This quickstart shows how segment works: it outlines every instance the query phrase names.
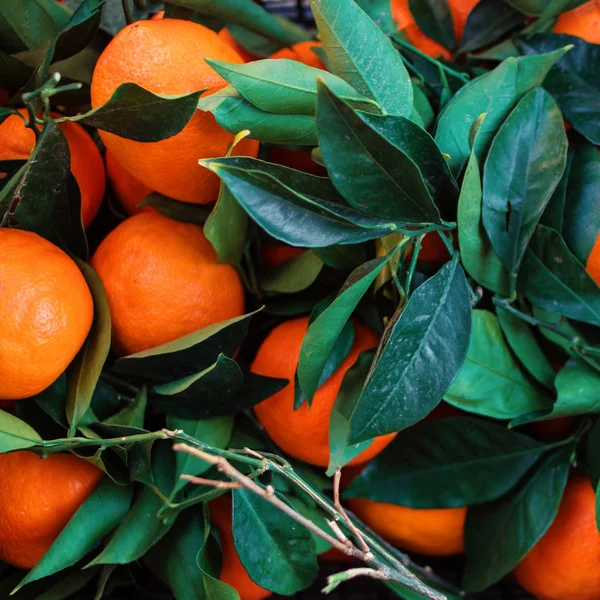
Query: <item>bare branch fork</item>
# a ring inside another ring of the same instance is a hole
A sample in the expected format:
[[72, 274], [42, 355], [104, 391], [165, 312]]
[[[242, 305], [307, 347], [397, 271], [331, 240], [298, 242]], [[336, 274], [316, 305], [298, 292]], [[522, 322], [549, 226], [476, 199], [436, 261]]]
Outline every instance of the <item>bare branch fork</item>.
[[[218, 489], [236, 489], [245, 488], [269, 502], [292, 519], [343, 553], [366, 563], [369, 567], [351, 569], [331, 576], [323, 592], [328, 593], [337, 587], [340, 583], [359, 576], [366, 576], [381, 580], [394, 581], [411, 588], [430, 600], [445, 600], [445, 596], [422, 583], [418, 577], [393, 557], [388, 565], [372, 552], [363, 535], [354, 524], [342, 506], [340, 500], [340, 487], [341, 469], [337, 470], [334, 477], [334, 505], [337, 512], [332, 520], [327, 521], [334, 535], [327, 532], [289, 506], [277, 497], [274, 487], [270, 485], [263, 487], [259, 485], [250, 477], [246, 476], [230, 463], [225, 456], [215, 455], [184, 443], [178, 443], [173, 445], [173, 450], [187, 453], [212, 465], [232, 480], [228, 482], [201, 478], [183, 474], [181, 478], [194, 484], [209, 486]], [[258, 453], [245, 448], [245, 452], [262, 461], [262, 468], [257, 470], [259, 475], [270, 468], [270, 461]], [[337, 521], [341, 521], [355, 539], [358, 546], [344, 533]], [[177, 438], [179, 432], [166, 432], [168, 437]]]

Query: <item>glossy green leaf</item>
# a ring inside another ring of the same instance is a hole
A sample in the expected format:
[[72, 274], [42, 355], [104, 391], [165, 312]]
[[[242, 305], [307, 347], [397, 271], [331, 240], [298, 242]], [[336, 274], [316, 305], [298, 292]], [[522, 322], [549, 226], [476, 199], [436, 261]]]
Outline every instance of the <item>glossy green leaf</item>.
[[551, 452], [515, 490], [492, 503], [479, 507], [469, 507], [465, 525], [465, 539], [467, 562], [463, 583], [464, 589], [469, 592], [482, 591], [500, 579], [514, 568], [550, 527], [557, 513], [560, 501], [565, 487], [570, 466], [570, 459], [573, 448], [571, 444]]
[[398, 26], [391, 13], [391, 4], [386, 0], [356, 0], [358, 4], [362, 9], [379, 27], [384, 33], [389, 34], [394, 32], [397, 30]]
[[[435, 113], [427, 96], [422, 87], [418, 81], [413, 80], [414, 106], [414, 110], [418, 115], [421, 121], [423, 128], [427, 130], [430, 128], [435, 119]], [[411, 115], [411, 119], [416, 121]]]
[[437, 42], [445, 48], [452, 51], [456, 50], [457, 45], [456, 41], [452, 14], [447, 0], [408, 0], [408, 6], [413, 17], [419, 29], [426, 35]]
[[315, 248], [313, 250], [322, 261], [328, 266], [337, 269], [354, 269], [367, 261], [367, 254], [365, 245], [360, 244], [354, 245], [337, 245], [324, 248]]
[[107, 478], [103, 478], [95, 490], [79, 508], [43, 557], [18, 585], [16, 590], [29, 583], [56, 573], [77, 562], [91, 550], [112, 530], [119, 524], [127, 513], [131, 503], [133, 486], [126, 487], [117, 485]]
[[498, 320], [509, 346], [530, 374], [540, 383], [548, 388], [553, 389], [555, 376], [555, 372], [551, 365], [550, 361], [544, 353], [537, 340], [531, 327], [512, 313], [498, 306], [497, 311]]
[[332, 181], [336, 188], [353, 207], [365, 213], [403, 223], [439, 223], [441, 219], [417, 164], [405, 151], [387, 140], [348, 105], [336, 96], [320, 82], [317, 113], [317, 125], [321, 152]]
[[78, 261], [78, 265], [85, 278], [94, 302], [94, 317], [91, 330], [85, 343], [74, 360], [69, 367], [66, 412], [71, 429], [72, 436], [78, 424], [90, 406], [95, 389], [110, 349], [111, 339], [111, 315], [103, 284], [93, 268], [83, 261]]
[[134, 83], [124, 83], [118, 87], [105, 104], [82, 115], [64, 119], [77, 122], [115, 134], [119, 136], [141, 142], [155, 142], [174, 136], [184, 128], [193, 116], [197, 107], [200, 91], [178, 96], [168, 96], [155, 94]]
[[0, 453], [31, 448], [39, 445], [42, 440], [41, 436], [29, 425], [17, 417], [3, 410], [0, 410]]
[[384, 113], [410, 117], [413, 103], [413, 92], [410, 78], [399, 54], [386, 36], [354, 0], [311, 0], [310, 4], [328, 61], [333, 73], [344, 79], [361, 94], [376, 101]]
[[262, 498], [245, 489], [233, 490], [233, 535], [236, 550], [248, 574], [257, 584], [276, 593], [291, 595], [307, 587], [316, 577], [318, 569], [313, 541], [309, 532], [283, 513], [273, 509], [272, 505]]
[[142, 207], [146, 206], [154, 208], [164, 215], [172, 219], [187, 223], [204, 224], [211, 213], [210, 209], [203, 205], [193, 204], [175, 200], [157, 192], [152, 192], [139, 203], [136, 207]]
[[531, 381], [512, 355], [504, 339], [497, 317], [486, 310], [474, 310], [469, 348], [463, 367], [445, 395], [445, 400], [463, 410], [498, 419], [510, 419], [528, 413], [546, 409], [552, 405], [552, 398], [543, 392]]
[[442, 112], [438, 120], [435, 139], [442, 152], [449, 155], [449, 166], [455, 175], [461, 172], [470, 155], [469, 132], [476, 119], [484, 112], [487, 116], [476, 140], [475, 149], [476, 155], [483, 158], [497, 130], [519, 100], [532, 89], [541, 85], [551, 67], [567, 50], [561, 49], [550, 53], [517, 58], [508, 58], [492, 71], [473, 80], [459, 90]]
[[541, 88], [537, 88], [525, 95], [503, 124], [493, 141], [485, 164], [482, 215], [483, 223], [496, 253], [511, 273], [517, 272], [529, 241], [544, 210], [561, 178], [566, 164], [567, 140], [560, 110], [550, 95]]
[[[542, 14], [547, 9], [549, 2], [548, 0], [503, 0], [518, 10], [527, 15], [538, 16]], [[563, 11], [570, 10], [586, 2], [588, 0], [571, 0], [563, 7]]]
[[221, 127], [234, 135], [244, 130], [249, 130], [251, 138], [267, 143], [280, 144], [284, 145], [313, 146], [317, 145], [316, 124], [313, 116], [304, 115], [267, 113], [255, 107], [241, 96], [233, 86], [229, 86], [219, 91], [200, 99], [197, 106], [201, 110], [211, 112]]
[[559, 327], [560, 333], [544, 327], [539, 328], [541, 335], [560, 348], [568, 355], [575, 355], [571, 345], [570, 338], [580, 336], [580, 332], [576, 330], [572, 323], [567, 320], [564, 316], [543, 310], [535, 306], [532, 307], [533, 316], [543, 321], [551, 324], [551, 327]]
[[366, 498], [371, 500], [422, 509], [459, 507], [485, 503], [496, 499], [508, 492], [533, 465], [546, 449], [546, 445], [494, 423], [470, 417], [458, 417], [422, 422], [400, 434], [387, 448], [367, 465], [344, 493], [345, 498]]
[[563, 224], [568, 183], [573, 164], [574, 154], [574, 149], [572, 143], [573, 136], [571, 136], [567, 156], [566, 164], [560, 181], [552, 195], [540, 220], [540, 223], [561, 232], [563, 227]]
[[595, 325], [600, 325], [600, 289], [581, 263], [573, 255], [557, 232], [540, 224], [536, 230], [524, 260], [518, 283], [519, 287], [530, 302], [542, 309]]
[[144, 385], [139, 391], [133, 402], [115, 414], [105, 420], [104, 423], [110, 425], [121, 425], [131, 427], [136, 427], [142, 429], [144, 425], [145, 416], [147, 404], [147, 391]]
[[376, 258], [362, 265], [354, 270], [335, 299], [310, 325], [304, 338], [299, 358], [298, 369], [298, 377], [302, 390], [310, 402], [317, 388], [329, 356], [340, 334], [360, 301], [388, 261], [386, 258]]
[[12, 53], [26, 48], [31, 49], [49, 44], [56, 34], [56, 25], [51, 17], [38, 3], [26, 0], [16, 0], [9, 2], [3, 2], [0, 8], [0, 16], [4, 21], [15, 38], [22, 46], [12, 47], [7, 50]]
[[337, 96], [358, 107], [378, 111], [377, 103], [361, 95], [348, 83], [335, 75], [314, 67], [309, 66], [294, 60], [284, 59], [268, 59], [242, 64], [233, 64], [212, 60], [207, 60], [216, 72], [236, 88], [240, 95], [257, 108], [268, 113], [303, 115], [314, 115], [316, 111], [317, 87], [317, 79], [321, 78]]
[[[286, 45], [276, 41], [236, 24], [228, 23], [227, 28], [238, 44], [253, 55], [259, 58], [267, 58]], [[288, 24], [295, 25], [290, 21], [286, 19], [278, 19], [281, 26], [287, 26]], [[274, 15], [276, 19], [278, 15]]]
[[307, 250], [301, 254], [288, 260], [269, 271], [265, 275], [260, 281], [260, 286], [262, 290], [266, 292], [283, 293], [296, 293], [304, 290], [314, 283], [322, 269], [324, 264], [317, 254], [311, 250]]
[[589, 43], [578, 37], [564, 34], [538, 34], [515, 42], [521, 52], [528, 54], [552, 51], [558, 47], [569, 45], [574, 47], [552, 68], [543, 85], [555, 98], [567, 122], [591, 142], [598, 145], [600, 141], [600, 45]]
[[352, 412], [350, 442], [354, 443], [407, 428], [419, 421], [435, 408], [460, 370], [467, 352], [471, 327], [471, 308], [467, 281], [456, 257], [418, 288], [411, 296], [402, 313], [391, 321], [377, 360], [372, 369], [363, 391]]

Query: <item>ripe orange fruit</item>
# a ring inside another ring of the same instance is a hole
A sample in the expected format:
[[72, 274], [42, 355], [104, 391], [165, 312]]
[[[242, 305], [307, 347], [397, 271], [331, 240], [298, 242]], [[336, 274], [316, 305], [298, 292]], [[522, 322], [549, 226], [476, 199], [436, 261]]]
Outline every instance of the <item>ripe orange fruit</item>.
[[[437, 233], [432, 232], [424, 236], [418, 258], [418, 263], [429, 263], [437, 265], [442, 265], [449, 261], [451, 257], [446, 246]], [[405, 262], [409, 262], [412, 255], [413, 246], [412, 241], [407, 247], [404, 258]]]
[[[101, 54], [94, 71], [91, 88], [92, 106], [97, 107], [107, 102], [120, 84], [133, 82], [155, 93], [169, 95], [189, 93], [206, 89], [209, 95], [227, 84], [204, 60], [210, 58], [235, 63], [243, 62], [242, 58], [214, 32], [204, 26], [188, 21], [173, 19], [139, 21], [122, 29]], [[158, 142], [146, 143], [130, 140], [105, 132], [100, 132], [103, 141], [116, 160], [146, 186], [181, 201], [203, 204], [215, 201], [218, 196], [220, 182], [218, 176], [198, 164], [199, 159], [224, 156], [234, 137], [219, 126], [211, 113], [197, 111], [185, 128], [176, 135]], [[236, 155], [257, 156], [258, 141], [244, 139], [233, 150]]]
[[595, 493], [587, 476], [577, 472], [571, 476], [567, 484], [555, 521], [544, 535], [513, 571], [514, 576], [521, 585], [540, 600], [597, 600], [600, 596], [600, 534], [596, 525]]
[[575, 8], [560, 15], [553, 30], [556, 33], [562, 33], [580, 37], [590, 43], [596, 44], [600, 44], [600, 0], [591, 0]]
[[285, 59], [296, 60], [309, 66], [324, 70], [328, 70], [326, 66], [323, 62], [312, 49], [313, 48], [321, 46], [321, 42], [313, 41], [305, 41], [293, 45], [289, 48], [284, 48], [275, 53], [270, 57], [273, 59]]
[[[426, 54], [433, 57], [441, 56], [448, 60], [451, 56], [451, 53], [421, 31], [415, 21], [409, 8], [409, 0], [391, 0], [391, 5], [392, 15], [394, 19], [398, 24], [399, 29], [406, 34], [411, 44]], [[456, 40], [460, 43], [468, 16], [479, 0], [448, 0], [448, 4], [452, 15]]]
[[[329, 462], [329, 427], [330, 415], [345, 374], [355, 362], [362, 351], [376, 347], [379, 342], [378, 336], [370, 329], [358, 322], [354, 323], [355, 333], [355, 340], [349, 353], [340, 366], [316, 392], [310, 410], [306, 402], [299, 410], [294, 411], [294, 375], [298, 363], [301, 346], [308, 327], [308, 317], [302, 317], [282, 323], [272, 330], [260, 347], [252, 366], [252, 371], [261, 375], [289, 379], [290, 383], [281, 391], [257, 405], [254, 409], [259, 420], [275, 443], [291, 456], [318, 466], [327, 466]], [[362, 463], [371, 459], [393, 440], [395, 433], [376, 438], [368, 448], [349, 463], [350, 465]]]
[[[83, 225], [87, 228], [95, 217], [100, 207], [105, 192], [105, 173], [102, 157], [96, 145], [91, 137], [82, 126], [74, 122], [61, 122], [59, 126], [66, 138], [69, 147], [71, 164], [71, 171], [77, 182], [81, 193], [82, 215]], [[35, 144], [35, 133], [29, 128], [25, 127], [23, 119], [16, 115], [10, 115], [0, 126], [0, 160], [7, 160], [28, 159]], [[27, 118], [27, 110], [23, 108], [18, 111]], [[62, 115], [51, 113], [52, 118], [57, 118]]]
[[359, 498], [348, 500], [348, 504], [352, 511], [367, 525], [389, 542], [405, 550], [432, 556], [448, 556], [464, 552], [464, 536], [463, 531], [467, 508], [423, 509], [416, 509]]
[[258, 58], [247, 50], [240, 44], [236, 40], [227, 27], [223, 27], [218, 33], [218, 36], [228, 45], [236, 51], [243, 60], [245, 62], [251, 62], [257, 60]]
[[586, 266], [586, 269], [589, 274], [600, 287], [600, 234], [599, 234], [588, 258]]
[[155, 211], [135, 215], [122, 222], [103, 240], [91, 261], [105, 287], [112, 318], [114, 348], [120, 354], [131, 354], [166, 343], [209, 325], [241, 315], [244, 310], [244, 290], [238, 274], [233, 267], [216, 263], [216, 253], [199, 226], [170, 219]]
[[302, 150], [291, 150], [286, 148], [274, 146], [270, 149], [268, 157], [269, 162], [285, 166], [307, 173], [319, 176], [327, 176], [327, 170], [321, 165], [312, 160], [311, 152]]
[[18, 451], [10, 454], [0, 454], [0, 513], [2, 520], [0, 531], [0, 559], [20, 568], [29, 569], [35, 566], [44, 555], [80, 506], [94, 490], [103, 474], [101, 470], [85, 460], [72, 454], [54, 454], [43, 460], [31, 451]]
[[229, 496], [222, 496], [209, 503], [211, 519], [219, 533], [222, 550], [223, 562], [220, 579], [235, 589], [240, 596], [240, 600], [262, 600], [270, 596], [271, 592], [260, 587], [251, 579], [243, 565], [235, 549], [232, 531], [232, 503]]
[[135, 178], [115, 159], [108, 150], [105, 157], [107, 174], [113, 191], [127, 215], [132, 215], [139, 212], [147, 212], [153, 210], [152, 207], [143, 206], [139, 207], [137, 205], [145, 199], [153, 191]]
[[263, 264], [267, 269], [273, 268], [301, 254], [305, 251], [305, 248], [296, 247], [285, 244], [263, 243], [261, 246], [261, 253]]
[[0, 338], [0, 400], [18, 400], [38, 394], [50, 385], [61, 375], [83, 345], [91, 326], [93, 318], [93, 300], [84, 278], [77, 266], [69, 256], [56, 246], [34, 233], [10, 228], [0, 228], [0, 320], [2, 327]]

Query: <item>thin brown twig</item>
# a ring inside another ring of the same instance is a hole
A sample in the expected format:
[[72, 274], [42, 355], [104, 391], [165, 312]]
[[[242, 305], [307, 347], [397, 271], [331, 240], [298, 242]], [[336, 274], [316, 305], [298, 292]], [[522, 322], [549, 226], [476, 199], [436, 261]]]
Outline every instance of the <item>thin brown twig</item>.
[[360, 532], [349, 517], [342, 505], [341, 506], [340, 495], [341, 468], [337, 466], [334, 476], [333, 486], [334, 500], [334, 506], [342, 516], [345, 523], [352, 533], [358, 542], [363, 552], [368, 555], [372, 555], [371, 551]]

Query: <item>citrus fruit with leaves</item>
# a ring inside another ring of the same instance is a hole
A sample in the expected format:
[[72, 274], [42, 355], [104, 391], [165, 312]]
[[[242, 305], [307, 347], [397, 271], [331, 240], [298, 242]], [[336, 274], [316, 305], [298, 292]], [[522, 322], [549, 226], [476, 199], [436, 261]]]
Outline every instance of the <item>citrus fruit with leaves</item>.
[[579, 37], [590, 43], [596, 44], [600, 44], [600, 0], [590, 0], [577, 7], [560, 15], [553, 29], [554, 33], [567, 34]]
[[15, 229], [0, 228], [0, 319], [3, 325], [0, 340], [0, 400], [21, 399], [40, 393], [56, 380], [68, 366], [85, 341], [92, 324], [94, 307], [91, 294], [80, 270], [70, 257], [58, 247], [34, 233]]
[[166, 343], [209, 325], [241, 315], [244, 310], [244, 290], [239, 276], [232, 266], [216, 264], [216, 253], [199, 225], [179, 222], [166, 217], [155, 211], [135, 215], [124, 221], [105, 238], [93, 256], [91, 263], [96, 270], [105, 288], [112, 316], [113, 346], [119, 354], [131, 354]]
[[152, 207], [138, 206], [153, 190], [152, 190], [139, 181], [124, 168], [114, 157], [108, 150], [105, 156], [107, 174], [111, 187], [121, 206], [127, 215], [132, 215], [139, 212], [150, 211]]
[[[327, 466], [329, 462], [329, 425], [331, 412], [344, 377], [361, 352], [376, 347], [379, 342], [378, 335], [360, 322], [355, 323], [355, 338], [349, 353], [334, 373], [318, 388], [310, 408], [306, 402], [299, 409], [294, 411], [294, 377], [304, 336], [308, 327], [308, 316], [284, 322], [271, 331], [260, 347], [252, 366], [252, 371], [261, 375], [287, 379], [291, 382], [281, 391], [256, 406], [255, 411], [259, 420], [275, 443], [290, 455], [314, 465]], [[368, 448], [348, 464], [359, 464], [370, 460], [392, 441], [396, 434], [390, 434], [375, 439]]]
[[295, 44], [288, 48], [284, 48], [278, 51], [271, 56], [272, 59], [287, 59], [297, 61], [309, 66], [324, 70], [328, 70], [326, 66], [313, 49], [321, 46], [321, 42], [311, 41], [306, 41]]
[[587, 260], [586, 269], [589, 274], [599, 286], [600, 284], [600, 234], [599, 234], [594, 245], [590, 254]]
[[598, 566], [600, 559], [600, 535], [596, 523], [596, 502], [595, 493], [588, 477], [581, 473], [573, 473], [570, 478], [565, 489], [556, 518], [544, 535], [513, 571], [514, 576], [521, 585], [540, 600], [595, 600], [600, 597], [600, 573]]
[[219, 534], [222, 552], [222, 569], [220, 575], [220, 580], [234, 588], [238, 593], [241, 600], [262, 600], [270, 596], [271, 592], [262, 588], [251, 579], [243, 565], [236, 551], [232, 531], [232, 504], [230, 496], [222, 496], [210, 502], [209, 506], [211, 519]]
[[[95, 67], [91, 88], [92, 106], [97, 107], [107, 102], [121, 84], [132, 82], [156, 94], [171, 95], [185, 94], [205, 90], [208, 95], [220, 89], [227, 84], [204, 60], [211, 59], [234, 63], [243, 63], [242, 57], [214, 32], [200, 24], [176, 19], [163, 19], [156, 21], [140, 21], [123, 28], [102, 53]], [[111, 133], [101, 132], [101, 136], [108, 149], [123, 166], [146, 186], [181, 201], [202, 204], [216, 201], [219, 190], [218, 176], [198, 164], [199, 159], [224, 156], [234, 137], [219, 126], [211, 113], [197, 111], [181, 132], [169, 138], [156, 142], [146, 143], [124, 138]], [[246, 139], [238, 144], [232, 152], [237, 155], [257, 156], [258, 142]]]
[[[81, 198], [81, 207], [82, 219], [85, 229], [89, 226], [97, 214], [104, 195], [106, 178], [101, 154], [92, 138], [82, 126], [75, 122], [63, 121], [58, 124], [66, 138], [70, 153], [71, 171], [79, 187]], [[0, 160], [24, 160], [28, 159], [35, 145], [36, 139], [34, 131], [25, 125], [24, 118], [28, 119], [27, 110], [22, 107], [19, 111], [23, 118], [11, 114], [0, 126]], [[56, 119], [62, 116], [53, 112], [51, 116]]]
[[37, 564], [81, 505], [93, 491], [103, 475], [102, 471], [89, 462], [72, 454], [55, 454], [43, 459], [30, 451], [25, 450], [7, 454], [0, 454], [0, 514], [3, 522], [0, 531], [0, 559], [21, 568], [30, 569]]
[[235, 38], [227, 27], [223, 27], [218, 33], [218, 36], [227, 44], [237, 52], [244, 62], [250, 62], [256, 60], [258, 58], [243, 47]]

